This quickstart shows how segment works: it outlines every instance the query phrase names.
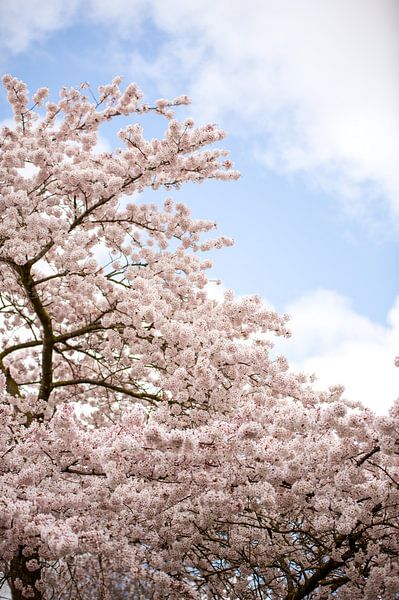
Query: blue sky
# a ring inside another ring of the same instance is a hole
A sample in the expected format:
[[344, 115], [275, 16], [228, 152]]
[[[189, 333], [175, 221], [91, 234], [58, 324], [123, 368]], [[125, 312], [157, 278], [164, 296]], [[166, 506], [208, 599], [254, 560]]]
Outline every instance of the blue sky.
[[[55, 95], [61, 85], [78, 86], [81, 82], [106, 83], [118, 74], [139, 84], [148, 100], [188, 93], [194, 101], [188, 111], [198, 123], [208, 120], [218, 122], [229, 134], [224, 144], [243, 177], [237, 182], [210, 182], [200, 186], [189, 185], [173, 195], [190, 205], [195, 216], [217, 220], [221, 232], [234, 238], [236, 246], [215, 253], [212, 275], [240, 295], [256, 293], [281, 312], [292, 314], [293, 339], [280, 345], [295, 367], [320, 374], [320, 385], [343, 382], [349, 395], [383, 411], [397, 395], [398, 377], [392, 362], [399, 349], [398, 253], [399, 177], [399, 96], [397, 31], [399, 7], [395, 0], [302, 0], [218, 0], [171, 0], [167, 2], [145, 0], [2, 0], [0, 7], [0, 70], [24, 79], [32, 91], [45, 84]], [[101, 142], [113, 148], [112, 131], [107, 129]], [[3, 95], [0, 106], [0, 120], [8, 116]], [[157, 126], [150, 119], [144, 129], [153, 136]]]

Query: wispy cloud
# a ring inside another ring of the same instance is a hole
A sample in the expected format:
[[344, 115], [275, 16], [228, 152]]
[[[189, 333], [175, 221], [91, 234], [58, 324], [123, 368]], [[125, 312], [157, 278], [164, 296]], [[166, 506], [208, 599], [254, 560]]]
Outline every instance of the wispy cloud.
[[80, 3], [80, 0], [46, 0], [12, 0], [3, 0], [0, 4], [0, 48], [15, 53], [22, 52], [28, 49], [31, 44], [42, 40], [45, 36], [70, 24], [75, 15]]
[[164, 79], [173, 74], [173, 64], [179, 64], [179, 78], [184, 69], [191, 86], [191, 94], [211, 115], [225, 120], [230, 113], [238, 127], [248, 127], [257, 141], [257, 155], [268, 167], [282, 171], [305, 173], [314, 185], [321, 185], [353, 200], [386, 199], [395, 213], [399, 214], [399, 80], [397, 76], [399, 64], [399, 46], [397, 34], [399, 22], [399, 6], [395, 0], [353, 0], [349, 3], [344, 0], [321, 3], [317, 0], [306, 0], [302, 2], [262, 0], [253, 2], [249, 11], [246, 2], [238, 1], [213, 3], [207, 0], [193, 0], [187, 3], [176, 0], [168, 3], [154, 3], [154, 19], [158, 26], [169, 33], [169, 39], [159, 53], [160, 76]]
[[51, 34], [75, 24], [93, 21], [107, 25], [112, 31], [113, 36], [130, 34], [138, 28], [149, 6], [147, 0], [114, 0], [110, 2], [106, 0], [33, 0], [2, 0], [0, 4], [0, 48], [11, 53], [18, 53], [28, 50], [31, 45], [44, 39]]

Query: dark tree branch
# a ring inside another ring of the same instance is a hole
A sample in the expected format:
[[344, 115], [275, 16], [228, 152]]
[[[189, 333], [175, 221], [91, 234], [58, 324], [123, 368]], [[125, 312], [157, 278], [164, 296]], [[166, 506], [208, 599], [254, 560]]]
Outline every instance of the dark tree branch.
[[133, 398], [141, 400], [145, 400], [152, 403], [161, 401], [161, 397], [157, 395], [144, 392], [135, 392], [126, 388], [106, 382], [107, 381], [87, 378], [77, 378], [77, 379], [53, 382], [52, 387], [57, 388], [78, 385], [91, 385], [97, 387], [102, 387]]

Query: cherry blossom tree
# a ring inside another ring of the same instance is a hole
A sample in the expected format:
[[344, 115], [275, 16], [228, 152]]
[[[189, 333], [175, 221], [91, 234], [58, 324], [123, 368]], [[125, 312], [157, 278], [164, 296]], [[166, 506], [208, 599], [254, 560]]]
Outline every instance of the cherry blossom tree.
[[[145, 189], [179, 188], [183, 182], [238, 178], [225, 152], [212, 145], [224, 136], [214, 124], [195, 128], [192, 120], [174, 121], [173, 107], [189, 103], [185, 96], [146, 105], [136, 84], [121, 90], [119, 77], [95, 93], [85, 84], [79, 89], [61, 89], [59, 103], [45, 102], [49, 90], [40, 88], [29, 102], [26, 84], [8, 75], [3, 78], [16, 125], [3, 127], [0, 134], [0, 282], [1, 456], [0, 569], [15, 599], [232, 599], [390, 599], [399, 597], [399, 404], [384, 418], [342, 398], [342, 388], [316, 392], [312, 378], [290, 372], [286, 360], [271, 353], [273, 335], [288, 335], [286, 319], [265, 308], [258, 297], [237, 300], [227, 291], [222, 302], [211, 299], [206, 290], [209, 261], [200, 258], [201, 252], [232, 243], [227, 238], [203, 239], [215, 223], [192, 219], [186, 206], [166, 198], [163, 207], [138, 201]], [[99, 126], [119, 117], [125, 125], [118, 134], [123, 148], [101, 153], [96, 146]], [[126, 117], [142, 118], [149, 112], [167, 120], [164, 138], [147, 141], [139, 124], [126, 124]]]

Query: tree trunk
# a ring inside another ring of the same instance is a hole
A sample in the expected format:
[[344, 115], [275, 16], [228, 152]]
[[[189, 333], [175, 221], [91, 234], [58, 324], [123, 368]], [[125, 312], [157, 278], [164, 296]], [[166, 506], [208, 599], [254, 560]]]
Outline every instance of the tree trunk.
[[[33, 559], [37, 559], [37, 553], [27, 557], [23, 555], [23, 546], [19, 546], [18, 555], [13, 557], [10, 563], [10, 579], [9, 583], [12, 594], [12, 600], [26, 600], [26, 598], [30, 598], [33, 600], [43, 600], [43, 593], [36, 588], [35, 583], [41, 579], [41, 572], [40, 568], [36, 570], [32, 571], [27, 568], [27, 562]], [[24, 589], [28, 588], [32, 591], [29, 596], [23, 594]]]
[[[27, 568], [27, 562], [34, 559], [40, 564], [37, 553], [35, 552], [28, 556], [23, 555], [24, 546], [20, 545], [18, 548], [18, 553], [11, 559], [9, 571], [10, 578], [9, 583], [12, 595], [12, 600], [25, 600], [30, 597], [33, 600], [43, 600], [43, 593], [35, 587], [36, 582], [40, 580], [41, 576], [41, 568], [32, 571]], [[18, 384], [11, 375], [9, 369], [5, 368], [0, 360], [0, 370], [6, 375], [6, 389], [8, 393], [15, 397], [19, 397], [20, 393]], [[27, 426], [29, 427], [32, 421], [32, 416], [29, 412], [27, 415]], [[29, 596], [23, 595], [24, 588], [31, 588], [31, 593]]]

